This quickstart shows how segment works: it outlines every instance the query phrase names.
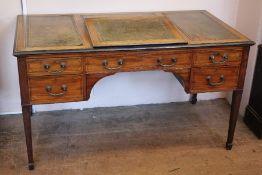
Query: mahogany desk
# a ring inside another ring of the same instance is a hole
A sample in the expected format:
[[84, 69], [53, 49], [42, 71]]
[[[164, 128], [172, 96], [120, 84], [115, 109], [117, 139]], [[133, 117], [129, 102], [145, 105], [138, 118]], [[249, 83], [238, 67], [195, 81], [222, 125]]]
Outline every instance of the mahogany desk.
[[[227, 151], [231, 149], [242, 94], [250, 46], [254, 44], [253, 42], [212, 15], [205, 11], [183, 11], [179, 12], [138, 13], [106, 14], [48, 15], [40, 15], [18, 16], [14, 53], [18, 60], [21, 100], [29, 166], [29, 170], [34, 168], [31, 130], [31, 123], [32, 105], [37, 104], [59, 103], [64, 102], [72, 102], [88, 100], [91, 90], [95, 83], [104, 77], [111, 75], [117, 72], [124, 72], [154, 70], [161, 70], [173, 73], [178, 79], [184, 88], [186, 93], [192, 94], [192, 103], [197, 103], [196, 94], [206, 92], [233, 91], [233, 97], [226, 146]], [[117, 16], [118, 18], [122, 16], [137, 16], [142, 17], [148, 15], [164, 16], [184, 41], [179, 44], [166, 43], [134, 45], [105, 47], [94, 47], [94, 42], [90, 35], [91, 30], [86, 27], [85, 20], [89, 18]]]

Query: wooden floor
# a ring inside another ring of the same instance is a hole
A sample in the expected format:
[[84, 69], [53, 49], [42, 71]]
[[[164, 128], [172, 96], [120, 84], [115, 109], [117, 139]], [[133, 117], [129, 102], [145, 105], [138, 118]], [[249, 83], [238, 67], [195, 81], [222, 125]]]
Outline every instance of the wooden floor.
[[257, 139], [246, 127], [240, 118], [237, 126], [233, 151], [225, 151], [224, 146], [226, 137], [230, 107], [224, 99], [210, 101], [202, 101], [195, 105], [187, 103], [176, 103], [156, 105], [146, 105], [127, 107], [105, 108], [98, 108], [81, 111], [62, 111], [35, 113], [32, 119], [33, 131], [33, 142], [36, 166], [34, 171], [30, 172], [26, 169], [26, 149], [21, 116], [0, 116], [0, 175], [7, 175], [31, 174], [56, 175], [140, 175], [262, 175], [262, 141]]

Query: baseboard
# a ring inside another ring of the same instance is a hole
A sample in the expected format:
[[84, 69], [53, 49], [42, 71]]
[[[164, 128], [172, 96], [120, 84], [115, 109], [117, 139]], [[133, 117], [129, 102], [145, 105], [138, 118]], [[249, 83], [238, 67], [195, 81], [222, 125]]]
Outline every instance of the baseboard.
[[16, 111], [18, 112], [4, 112], [0, 113], [0, 117], [6, 115], [13, 115], [22, 114], [22, 112], [20, 111]]

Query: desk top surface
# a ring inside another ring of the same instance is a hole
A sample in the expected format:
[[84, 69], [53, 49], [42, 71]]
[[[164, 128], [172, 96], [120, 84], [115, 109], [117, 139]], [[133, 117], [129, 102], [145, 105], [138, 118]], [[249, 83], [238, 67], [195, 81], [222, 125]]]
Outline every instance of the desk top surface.
[[[180, 48], [214, 46], [245, 45], [252, 45], [254, 42], [206, 11], [176, 11], [172, 12], [133, 13], [96, 14], [81, 14], [45, 15], [36, 15], [18, 16], [14, 53], [16, 56], [30, 54], [59, 53], [82, 52], [102, 51], [125, 50], [155, 49], [168, 48]], [[165, 26], [156, 26], [160, 22], [155, 19], [164, 19]], [[124, 22], [129, 18], [136, 22]], [[89, 24], [94, 24], [95, 21], [97, 25], [97, 29]], [[102, 32], [98, 34], [93, 32], [96, 30]], [[147, 30], [151, 26], [155, 29]], [[156, 39], [153, 37], [158, 37], [155, 41], [150, 38]], [[123, 28], [128, 28], [124, 32]], [[133, 29], [137, 30], [135, 34]], [[119, 19], [117, 21], [111, 19]]]

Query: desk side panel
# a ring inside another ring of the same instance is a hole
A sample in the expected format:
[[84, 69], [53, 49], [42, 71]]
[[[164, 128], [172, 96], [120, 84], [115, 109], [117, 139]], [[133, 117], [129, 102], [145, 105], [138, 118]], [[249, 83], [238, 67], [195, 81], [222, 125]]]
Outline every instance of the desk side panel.
[[22, 57], [18, 57], [17, 60], [18, 65], [19, 79], [20, 88], [21, 104], [22, 106], [27, 105], [31, 104], [30, 103], [30, 95], [28, 83], [27, 68], [26, 62], [26, 58]]

